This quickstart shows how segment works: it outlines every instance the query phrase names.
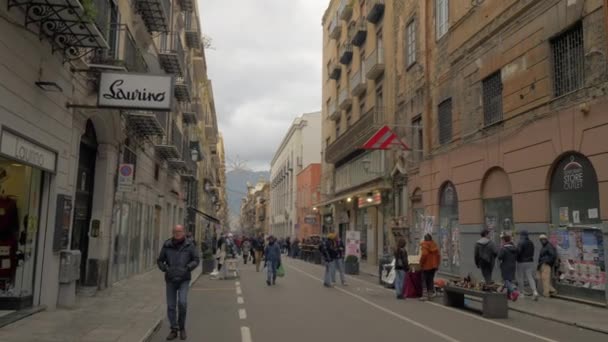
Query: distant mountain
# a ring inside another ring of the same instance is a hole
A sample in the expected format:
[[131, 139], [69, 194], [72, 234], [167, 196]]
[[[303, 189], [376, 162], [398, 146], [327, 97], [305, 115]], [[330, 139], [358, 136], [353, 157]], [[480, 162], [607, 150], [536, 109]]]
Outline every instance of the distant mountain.
[[227, 197], [228, 205], [231, 215], [240, 216], [241, 199], [246, 196], [248, 181], [251, 185], [255, 185], [260, 179], [268, 180], [270, 175], [270, 171], [253, 171], [240, 169], [237, 169], [226, 172], [227, 188]]

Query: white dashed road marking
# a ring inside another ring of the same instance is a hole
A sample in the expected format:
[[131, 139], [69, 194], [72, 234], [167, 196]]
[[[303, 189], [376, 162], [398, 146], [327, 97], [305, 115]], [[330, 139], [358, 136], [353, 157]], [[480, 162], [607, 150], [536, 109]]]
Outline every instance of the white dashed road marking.
[[246, 310], [244, 309], [239, 309], [239, 317], [241, 320], [245, 320], [247, 317]]
[[237, 303], [240, 304], [244, 304], [244, 298], [239, 296], [238, 298], [237, 296]]
[[236, 294], [240, 296], [241, 294], [242, 296], [242, 291], [240, 287], [236, 287]]
[[241, 332], [242, 342], [252, 342], [251, 332], [250, 331], [249, 327], [241, 327]]

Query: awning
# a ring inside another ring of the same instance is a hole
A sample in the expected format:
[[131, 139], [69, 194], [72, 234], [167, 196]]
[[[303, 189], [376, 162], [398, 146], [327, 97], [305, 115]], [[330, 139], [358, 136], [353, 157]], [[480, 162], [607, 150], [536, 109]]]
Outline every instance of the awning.
[[391, 189], [390, 185], [383, 184], [379, 184], [381, 185], [370, 186], [358, 190], [354, 190], [340, 195], [338, 195], [330, 200], [325, 201], [314, 205], [319, 208], [339, 201], [344, 200], [350, 197], [351, 198], [357, 197], [374, 191], [381, 190], [379, 191]]
[[216, 218], [197, 209], [192, 207], [188, 207], [188, 209], [193, 211], [199, 214], [205, 218], [210, 221], [218, 224], [220, 223], [219, 219]]

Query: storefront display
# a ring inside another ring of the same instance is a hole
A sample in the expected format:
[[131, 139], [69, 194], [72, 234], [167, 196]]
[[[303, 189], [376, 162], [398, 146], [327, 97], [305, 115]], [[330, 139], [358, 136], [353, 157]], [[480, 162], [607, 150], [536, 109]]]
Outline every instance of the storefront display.
[[442, 271], [453, 274], [459, 274], [460, 268], [460, 250], [459, 237], [454, 238], [454, 233], [458, 230], [459, 222], [458, 199], [456, 190], [453, 184], [449, 182], [442, 187], [440, 194], [439, 227], [439, 239], [441, 255], [441, 260], [440, 267]]
[[0, 157], [0, 309], [13, 309], [31, 306], [34, 282], [34, 270], [36, 255], [43, 173], [41, 170], [5, 159]]

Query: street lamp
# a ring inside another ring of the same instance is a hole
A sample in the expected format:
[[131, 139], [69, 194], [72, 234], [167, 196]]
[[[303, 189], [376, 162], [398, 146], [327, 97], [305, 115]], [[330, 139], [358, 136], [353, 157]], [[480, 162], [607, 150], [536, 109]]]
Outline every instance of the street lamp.
[[191, 149], [191, 157], [192, 161], [197, 162], [199, 159], [199, 154], [198, 150], [194, 149]]

